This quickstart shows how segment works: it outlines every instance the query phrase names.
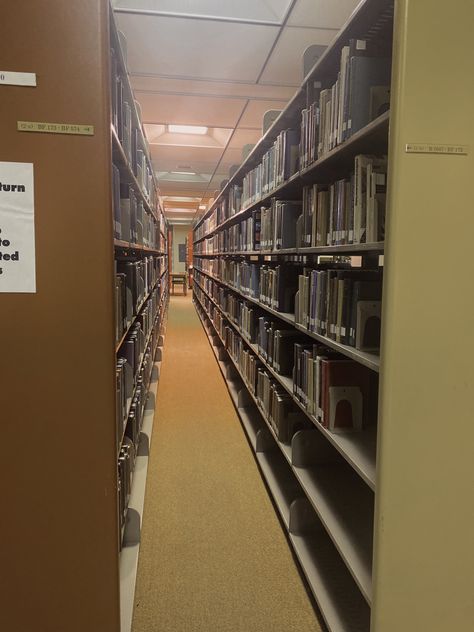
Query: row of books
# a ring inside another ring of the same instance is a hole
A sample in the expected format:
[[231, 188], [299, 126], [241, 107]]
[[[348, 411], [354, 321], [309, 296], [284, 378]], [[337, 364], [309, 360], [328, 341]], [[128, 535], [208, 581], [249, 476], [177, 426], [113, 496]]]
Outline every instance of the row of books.
[[218, 208], [215, 208], [211, 213], [200, 225], [195, 228], [194, 235], [194, 239], [195, 241], [200, 239], [215, 229], [226, 218], [218, 218]]
[[[129, 437], [124, 437], [120, 450], [118, 460], [118, 489], [120, 534], [122, 534], [125, 525], [127, 512], [130, 498], [136, 455], [135, 446]], [[122, 543], [122, 537], [120, 537], [119, 544], [119, 548], [121, 551]]]
[[257, 369], [261, 364], [255, 354], [244, 345], [241, 337], [237, 334], [233, 328], [229, 326], [227, 320], [224, 318], [220, 320], [220, 331], [225, 347], [238, 366], [242, 377], [247, 385], [254, 394], [256, 389]]
[[346, 345], [352, 346], [361, 351], [377, 352], [380, 346], [382, 275], [380, 271], [374, 271], [343, 269], [329, 269], [323, 270], [305, 269], [298, 277], [298, 288], [295, 298], [295, 322], [310, 331], [327, 337]]
[[387, 161], [386, 156], [379, 157], [361, 154], [355, 157], [354, 173], [350, 177], [341, 179], [330, 185], [316, 185], [303, 188], [302, 216], [297, 231], [296, 246], [301, 247], [314, 247], [362, 243], [370, 243], [383, 241], [385, 237], [385, 223], [387, 172]]
[[359, 431], [365, 427], [374, 424], [377, 418], [378, 388], [378, 374], [349, 359], [342, 357], [324, 345], [295, 342], [294, 347], [293, 372], [293, 385], [294, 395], [311, 415], [323, 426], [332, 432]]
[[330, 338], [340, 343], [354, 347], [359, 351], [377, 352], [380, 346], [382, 273], [379, 269], [375, 270], [352, 269], [348, 264], [339, 264], [336, 269], [333, 264], [320, 264], [318, 270], [291, 263], [260, 265], [244, 261], [236, 261], [225, 259], [212, 264], [204, 264], [208, 269], [212, 266], [212, 275], [233, 287], [240, 292], [279, 312], [295, 315], [295, 323], [311, 332]]
[[341, 49], [340, 68], [335, 83], [329, 88], [317, 90], [316, 99], [308, 108], [303, 109], [301, 119], [301, 131], [300, 156], [301, 168], [305, 168], [348, 139], [354, 134], [380, 115], [389, 109], [390, 103], [391, 59], [383, 56], [374, 43], [367, 40], [352, 39]]
[[257, 370], [257, 398], [263, 410], [279, 441], [286, 444], [291, 444], [292, 437], [300, 430], [312, 428], [311, 424], [305, 415], [299, 409], [295, 404], [292, 398], [288, 393], [263, 366]]
[[125, 426], [118, 424], [118, 439], [120, 447], [118, 462], [118, 481], [120, 526], [122, 531], [125, 524], [126, 517], [131, 491], [135, 461], [138, 450], [145, 409], [152, 372], [154, 351], [157, 342], [154, 335], [144, 353], [142, 365], [136, 381], [135, 389], [125, 422]]
[[217, 252], [223, 252], [255, 251], [260, 249], [261, 221], [261, 212], [259, 209], [252, 212], [248, 218], [218, 233]]
[[298, 274], [302, 269], [301, 265], [289, 263], [259, 265], [245, 261], [221, 260], [218, 278], [232, 286], [244, 294], [259, 301], [264, 305], [281, 312], [288, 313], [294, 313], [294, 300], [297, 289], [298, 279]]
[[226, 319], [213, 305], [208, 303], [205, 296], [198, 288], [197, 292], [200, 300], [206, 307], [206, 312], [220, 335], [229, 354], [237, 365], [242, 378], [253, 395], [257, 398], [260, 408], [279, 441], [286, 444], [291, 444], [291, 440], [294, 434], [304, 428], [312, 428], [311, 424], [304, 414], [297, 407], [291, 396], [271, 375], [265, 368], [258, 356], [243, 344], [242, 338], [232, 327], [228, 325]]
[[121, 182], [119, 169], [114, 165], [112, 165], [113, 173], [113, 202], [114, 236], [117, 239], [159, 250], [162, 242], [161, 235], [160, 224], [152, 214], [148, 212], [141, 198], [136, 192], [133, 185], [126, 182]]
[[115, 307], [116, 341], [120, 340], [129, 325], [137, 314], [145, 298], [156, 284], [164, 271], [165, 262], [162, 257], [149, 256], [136, 261], [129, 261], [115, 260]]
[[129, 332], [117, 351], [117, 373], [116, 377], [117, 413], [117, 431], [120, 436], [123, 431], [123, 426], [126, 421], [135, 389], [140, 380], [140, 371], [146, 363], [150, 344], [156, 337], [157, 326], [161, 321], [160, 309], [164, 308], [158, 287], [152, 294]]
[[131, 91], [127, 90], [128, 78], [122, 75], [120, 71], [120, 66], [116, 52], [112, 48], [111, 53], [111, 86], [112, 108], [112, 122], [129, 165], [135, 176], [142, 192], [152, 208], [156, 207], [158, 200], [158, 195], [154, 183], [152, 165], [148, 162], [144, 136], [140, 126], [133, 114], [135, 107]]
[[[247, 173], [241, 184], [231, 185], [229, 195], [221, 204], [210, 229], [213, 230], [226, 219], [273, 190], [299, 170], [305, 169], [389, 109], [390, 105], [391, 59], [372, 41], [361, 39], [352, 39], [341, 50], [340, 67], [333, 86], [323, 88], [320, 84], [315, 86], [314, 102], [301, 111], [301, 122], [299, 128], [285, 130], [280, 133], [272, 146], [264, 155], [261, 163]], [[197, 238], [203, 237], [209, 230], [198, 230]]]
[[289, 201], [272, 199], [271, 206], [253, 211], [249, 218], [222, 231], [201, 243], [200, 253], [252, 251], [275, 251], [284, 249], [380, 242], [385, 239], [385, 220], [387, 177], [387, 158], [361, 154], [355, 157], [353, 174], [328, 185], [315, 184], [303, 188], [302, 201]]
[[259, 200], [262, 196], [266, 195], [287, 180], [298, 171], [299, 165], [298, 159], [299, 153], [299, 130], [288, 129], [280, 132], [272, 146], [263, 156], [261, 162], [244, 176], [242, 185], [241, 204], [243, 208]]
[[[257, 344], [258, 352], [265, 362], [281, 375], [292, 377], [294, 396], [313, 417], [331, 432], [358, 430], [375, 422], [377, 414], [378, 377], [376, 373], [345, 357], [322, 344], [309, 343], [303, 333], [286, 327], [262, 313], [258, 306], [252, 305], [221, 288], [221, 293], [214, 291], [214, 297], [228, 317], [240, 330], [240, 336], [232, 330], [232, 354], [236, 362], [245, 346], [242, 341], [244, 337], [251, 343]], [[248, 368], [247, 350], [242, 360], [242, 369]], [[248, 386], [255, 386], [254, 382], [249, 382]], [[250, 376], [254, 377], [253, 366]]]
[[[151, 350], [156, 342], [154, 335], [147, 338], [138, 323], [127, 339], [129, 343], [122, 346], [118, 353], [116, 365], [116, 405], [117, 427], [117, 438], [119, 446], [131, 412], [134, 416], [132, 420], [136, 418], [141, 419], [142, 405], [141, 397], [145, 391], [143, 384], [149, 384], [146, 380], [150, 367], [151, 357]], [[156, 333], [156, 323], [154, 322], [154, 333]]]

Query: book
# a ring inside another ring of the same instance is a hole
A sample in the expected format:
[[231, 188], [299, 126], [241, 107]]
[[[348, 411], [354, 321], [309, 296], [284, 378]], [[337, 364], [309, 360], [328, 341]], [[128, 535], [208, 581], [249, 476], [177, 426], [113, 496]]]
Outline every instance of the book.
[[349, 62], [349, 106], [347, 128], [349, 137], [365, 126], [370, 122], [371, 108], [371, 88], [375, 86], [379, 88], [385, 86], [390, 86], [391, 60], [388, 58], [357, 56], [352, 56]]

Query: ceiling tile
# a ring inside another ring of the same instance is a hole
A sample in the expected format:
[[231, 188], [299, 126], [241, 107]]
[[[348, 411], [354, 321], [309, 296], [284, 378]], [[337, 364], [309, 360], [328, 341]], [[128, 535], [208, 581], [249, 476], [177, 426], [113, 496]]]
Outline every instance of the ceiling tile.
[[290, 85], [299, 86], [303, 79], [303, 68], [302, 57], [304, 52], [307, 47], [313, 44], [328, 45], [337, 36], [337, 31], [333, 30], [325, 30], [305, 28], [287, 27], [284, 30], [273, 52], [262, 76], [260, 80], [261, 83], [279, 83]]
[[143, 123], [197, 125], [215, 127], [234, 128], [245, 104], [244, 100], [188, 96], [174, 96], [138, 93], [136, 96], [141, 108]]
[[288, 22], [288, 26], [299, 26], [321, 28], [332, 28], [339, 29], [346, 21], [356, 6], [359, 4], [360, 0], [298, 0], [292, 11]]
[[258, 129], [241, 129], [240, 127], [235, 130], [228, 145], [228, 148], [237, 148], [241, 150], [245, 144], [256, 144], [261, 137], [261, 130], [259, 125]]
[[225, 177], [228, 177], [230, 167], [234, 165], [240, 165], [242, 161], [242, 148], [230, 148], [225, 151], [222, 157], [219, 167], [219, 172], [224, 174]]
[[[217, 79], [252, 82], [256, 79], [278, 32], [277, 27], [232, 23], [125, 14], [118, 14], [118, 24], [127, 39], [128, 66], [130, 73], [136, 73], [196, 78]], [[252, 42], [252, 46], [242, 46], [242, 42]]]
[[145, 93], [165, 94], [173, 96], [193, 95], [205, 97], [225, 97], [245, 99], [285, 100], [291, 98], [294, 89], [287, 86], [265, 85], [250, 83], [232, 83], [220, 81], [211, 81], [132, 75], [131, 84], [136, 94]]
[[114, 7], [152, 11], [159, 11], [176, 14], [187, 14], [211, 17], [215, 17], [254, 20], [276, 21], [281, 22], [290, 0], [199, 0], [199, 4], [194, 0], [113, 0]]
[[186, 171], [198, 173], [212, 173], [223, 153], [223, 148], [200, 148], [178, 147], [167, 147], [156, 145], [150, 145], [150, 152], [155, 170], [160, 171]]
[[269, 110], [283, 110], [286, 105], [286, 101], [277, 102], [271, 101], [250, 101], [239, 123], [239, 126], [255, 128], [261, 132], [264, 113]]

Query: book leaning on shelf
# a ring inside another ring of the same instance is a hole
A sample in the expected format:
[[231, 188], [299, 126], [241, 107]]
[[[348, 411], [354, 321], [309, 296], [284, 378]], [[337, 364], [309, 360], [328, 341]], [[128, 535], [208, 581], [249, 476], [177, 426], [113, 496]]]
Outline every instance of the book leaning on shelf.
[[299, 170], [299, 130], [288, 129], [280, 132], [272, 146], [264, 155], [261, 162], [244, 176], [242, 185], [241, 204], [243, 208], [259, 200], [262, 196], [267, 194], [287, 180]]
[[329, 269], [325, 270], [306, 269], [298, 279], [298, 289], [295, 299], [295, 322], [309, 331], [325, 336], [339, 343], [352, 346], [361, 351], [378, 352], [380, 344], [382, 275], [379, 271]]
[[391, 59], [372, 42], [362, 39], [352, 39], [341, 49], [340, 66], [336, 81], [332, 86], [323, 88], [320, 83], [313, 86], [313, 94], [314, 102], [302, 110], [300, 138], [300, 168], [304, 169], [342, 143], [369, 123], [389, 109], [390, 99]]
[[146, 209], [140, 196], [132, 185], [127, 182], [121, 181], [120, 170], [112, 164], [113, 187], [114, 236], [116, 239], [158, 250], [160, 249], [162, 243], [160, 225], [154, 216]]
[[365, 427], [375, 423], [377, 416], [378, 378], [377, 374], [356, 362], [343, 357], [321, 344], [310, 344], [294, 343], [293, 380], [294, 395], [311, 415], [324, 427], [333, 432], [360, 431]]
[[314, 247], [379, 242], [384, 240], [385, 236], [386, 189], [387, 183], [387, 160], [385, 156], [381, 157], [360, 154], [355, 157], [354, 172], [347, 177], [328, 185], [314, 184], [303, 189], [302, 214], [298, 221], [298, 230], [297, 243], [299, 247]]

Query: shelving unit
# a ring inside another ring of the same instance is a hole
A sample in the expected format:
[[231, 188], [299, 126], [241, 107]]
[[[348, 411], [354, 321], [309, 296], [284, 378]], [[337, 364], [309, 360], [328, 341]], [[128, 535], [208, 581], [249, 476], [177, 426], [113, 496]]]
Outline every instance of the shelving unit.
[[200, 302], [197, 311], [229, 391], [266, 484], [272, 496], [283, 523], [288, 533], [288, 537], [329, 629], [338, 631], [361, 632], [369, 625], [370, 610], [322, 523], [306, 498], [299, 481], [296, 468], [288, 473], [288, 463], [291, 459], [291, 448], [277, 441], [257, 402], [238, 373], [238, 368], [231, 356], [225, 353], [220, 335], [207, 315], [207, 311]]
[[[463, 269], [456, 265], [455, 278], [435, 263], [437, 252], [443, 252], [443, 235], [452, 221], [474, 228], [464, 209], [448, 203], [448, 190], [469, 206], [474, 128], [471, 115], [474, 91], [459, 79], [474, 61], [474, 50], [466, 48], [470, 36], [465, 22], [473, 19], [470, 3], [459, 3], [452, 11], [424, 0], [364, 0], [307, 76], [290, 103], [227, 182], [205, 214], [196, 222], [194, 239], [195, 303], [261, 470], [313, 594], [330, 631], [395, 632], [425, 628], [439, 632], [453, 626], [468, 631], [474, 617], [468, 586], [474, 581], [474, 552], [470, 546], [467, 563], [454, 570], [453, 560], [464, 558], [473, 516], [470, 508], [460, 505], [474, 485], [474, 471], [463, 443], [462, 449], [445, 424], [455, 414], [465, 434], [473, 438], [469, 397], [460, 391], [456, 376], [470, 375], [460, 323], [468, 330], [474, 311], [472, 300], [466, 310], [464, 287], [470, 284], [467, 235], [456, 246], [456, 253], [462, 252]], [[309, 106], [307, 95], [316, 81], [325, 89], [335, 82], [343, 46], [353, 39], [378, 38], [390, 43], [393, 34], [391, 108], [307, 167], [301, 168], [273, 189], [234, 208], [228, 196], [261, 161], [283, 130], [300, 128], [301, 110]], [[318, 269], [321, 257], [355, 257], [367, 268], [384, 265], [381, 354], [367, 353], [311, 331], [296, 322], [295, 314], [279, 312], [228, 280], [239, 277], [235, 264], [292, 264]], [[359, 154], [388, 154], [388, 186], [385, 241], [311, 247], [241, 249], [239, 240], [218, 237], [222, 231], [235, 227], [273, 199], [298, 201], [309, 184], [325, 185], [345, 176]], [[353, 433], [331, 433], [295, 395], [293, 377], [279, 374], [226, 308], [228, 297], [238, 298], [273, 317], [282, 329], [293, 329], [380, 375], [378, 423]], [[239, 345], [253, 356], [276, 384], [292, 397], [295, 406], [313, 426], [295, 433], [290, 445], [279, 440], [267, 413], [232, 353]], [[458, 349], [442, 337], [452, 315], [457, 321]], [[317, 462], [322, 449], [331, 451], [330, 463]], [[299, 511], [304, 516], [302, 533], [293, 528]], [[448, 284], [449, 303], [439, 294]], [[452, 209], [453, 217], [445, 215], [446, 203]], [[440, 304], [449, 305], [449, 317]], [[223, 258], [218, 267], [210, 262]]]
[[[264, 410], [242, 374], [235, 359], [229, 354], [230, 360], [246, 386], [247, 390], [257, 409], [260, 413], [276, 443], [291, 467], [292, 471], [329, 535], [340, 552], [349, 570], [360, 587], [366, 600], [370, 603], [371, 595], [371, 557], [372, 553], [371, 526], [366, 520], [373, 512], [373, 494], [356, 480], [352, 480], [349, 471], [339, 463], [335, 465], [325, 463], [316, 467], [298, 467], [299, 441], [303, 443], [310, 438], [296, 434], [290, 447], [278, 440]], [[214, 326], [217, 337], [225, 348], [225, 343], [218, 331]], [[200, 303], [202, 309], [207, 312], [205, 306]], [[358, 511], [362, 511], [362, 516], [358, 515]], [[315, 430], [311, 434], [317, 435]], [[296, 457], [292, 454], [296, 451]]]
[[[249, 212], [262, 205], [271, 201], [272, 197], [295, 199], [301, 196], [303, 187], [314, 181], [323, 182], [334, 179], [336, 175], [347, 170], [356, 155], [362, 153], [377, 153], [386, 148], [389, 120], [389, 112], [385, 112], [361, 130], [357, 132], [345, 142], [335, 148], [306, 168], [292, 175], [288, 180], [264, 195], [221, 223], [203, 236], [195, 240], [194, 245], [223, 229], [240, 221], [248, 216]], [[222, 198], [222, 192], [205, 215], [196, 223], [197, 227]], [[243, 164], [246, 165], [249, 161], [250, 155]], [[236, 175], [231, 180], [236, 181]], [[307, 249], [298, 249], [303, 252]]]
[[[1, 338], [4, 361], [15, 369], [6, 374], [2, 368], [0, 395], [6, 431], [19, 448], [8, 452], [3, 462], [8, 490], [4, 498], [10, 516], [5, 534], [9, 544], [1, 560], [7, 580], [2, 591], [1, 628], [24, 632], [38, 627], [53, 632], [127, 632], [130, 628], [144, 492], [168, 301], [166, 222], [139, 115], [133, 96], [110, 4], [105, 0], [85, 0], [78, 4], [53, 0], [46, 6], [38, 4], [4, 7], [8, 27], [2, 34], [5, 67], [12, 71], [37, 73], [36, 87], [0, 85], [2, 106], [0, 161], [33, 163], [36, 253], [36, 294], [2, 293], [2, 311], [10, 322], [8, 335]], [[139, 391], [144, 413], [136, 453], [125, 525], [120, 525], [118, 458], [133, 400]], [[133, 153], [124, 151], [117, 128], [111, 125], [114, 101], [111, 88], [112, 52], [113, 48], [125, 98], [130, 106], [131, 128], [136, 131], [149, 178], [135, 174]], [[132, 186], [150, 231], [144, 231], [131, 241], [117, 238], [114, 164], [123, 183]], [[151, 262], [131, 312], [117, 321], [117, 283], [114, 262], [145, 261]], [[117, 396], [117, 359], [134, 328], [141, 326], [141, 348], [124, 412]], [[17, 131], [17, 119], [92, 125], [92, 136]], [[149, 362], [150, 374], [140, 371]], [[117, 420], [124, 413], [123, 429]]]

